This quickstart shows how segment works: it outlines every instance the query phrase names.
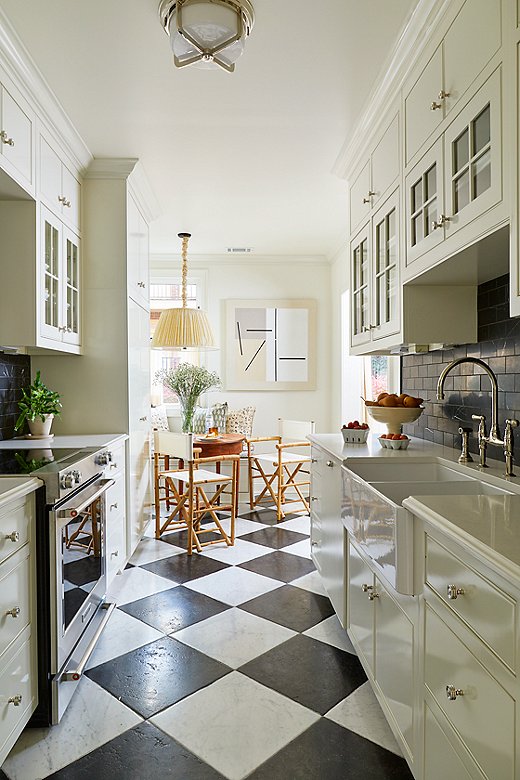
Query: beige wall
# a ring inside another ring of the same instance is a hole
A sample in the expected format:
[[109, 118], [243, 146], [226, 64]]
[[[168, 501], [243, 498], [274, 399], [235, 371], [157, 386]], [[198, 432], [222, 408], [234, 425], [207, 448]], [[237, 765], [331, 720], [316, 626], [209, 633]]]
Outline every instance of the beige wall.
[[[189, 260], [189, 268], [195, 274], [202, 271], [206, 280], [206, 307], [214, 332], [215, 338], [220, 347], [218, 351], [206, 353], [208, 369], [218, 371], [223, 380], [223, 390], [207, 395], [210, 402], [226, 400], [233, 409], [248, 405], [256, 406], [254, 435], [269, 435], [277, 431], [277, 418], [315, 420], [317, 432], [327, 432], [331, 425], [331, 388], [335, 387], [336, 379], [331, 372], [332, 346], [337, 340], [335, 319], [333, 324], [331, 300], [330, 265], [325, 259], [255, 260], [246, 256], [240, 259]], [[315, 299], [317, 307], [317, 377], [315, 390], [291, 392], [286, 391], [234, 392], [225, 390], [225, 300], [230, 299], [284, 299], [288, 298]], [[179, 258], [152, 256], [152, 278], [165, 278], [168, 274], [179, 275]]]

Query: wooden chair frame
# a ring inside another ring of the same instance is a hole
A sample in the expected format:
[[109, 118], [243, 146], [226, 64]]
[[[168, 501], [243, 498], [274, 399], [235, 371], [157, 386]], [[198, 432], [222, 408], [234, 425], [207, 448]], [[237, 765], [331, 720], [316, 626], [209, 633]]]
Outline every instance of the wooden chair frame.
[[[310, 441], [301, 441], [282, 443], [282, 436], [248, 438], [247, 445], [249, 472], [249, 486], [250, 508], [254, 509], [267, 499], [271, 499], [276, 506], [278, 523], [285, 517], [284, 506], [294, 503], [302, 503], [308, 513], [310, 512], [309, 501], [302, 491], [303, 487], [310, 486], [310, 471], [305, 471], [304, 467], [310, 463], [310, 457], [303, 456], [299, 453], [294, 453], [294, 458], [283, 458], [287, 451], [296, 448], [308, 448], [310, 453]], [[276, 457], [272, 462], [275, 471], [267, 472], [260, 461], [262, 458], [265, 462], [266, 455], [262, 453], [255, 455], [253, 448], [254, 444], [269, 441], [276, 442]], [[263, 489], [255, 498], [254, 491], [254, 482], [259, 479], [263, 481]], [[287, 498], [286, 493], [289, 489], [295, 490], [297, 498]], [[306, 475], [302, 481], [296, 478]]]
[[[204, 547], [225, 541], [228, 546], [233, 546], [235, 539], [235, 525], [237, 509], [238, 471], [239, 455], [230, 455], [201, 458], [196, 456], [201, 452], [194, 449], [194, 458], [185, 464], [178, 457], [179, 465], [178, 469], [170, 469], [170, 460], [177, 459], [159, 452], [154, 452], [155, 522], [155, 536], [159, 539], [163, 533], [179, 528], [186, 528], [188, 532], [187, 553], [191, 556], [194, 546], [199, 553]], [[231, 476], [218, 473], [211, 473], [201, 468], [204, 464], [220, 464], [224, 462], [231, 462]], [[217, 512], [229, 512], [231, 521], [229, 535], [223, 528]], [[200, 540], [203, 534], [218, 532], [221, 538], [204, 542]], [[166, 503], [168, 515], [162, 523], [160, 512], [162, 502]], [[214, 524], [209, 527], [202, 527], [202, 520], [209, 515]], [[212, 494], [208, 494], [208, 485], [216, 488]], [[164, 458], [165, 471], [160, 468], [160, 460]], [[229, 501], [222, 500], [229, 496]], [[231, 492], [226, 491], [231, 486]]]

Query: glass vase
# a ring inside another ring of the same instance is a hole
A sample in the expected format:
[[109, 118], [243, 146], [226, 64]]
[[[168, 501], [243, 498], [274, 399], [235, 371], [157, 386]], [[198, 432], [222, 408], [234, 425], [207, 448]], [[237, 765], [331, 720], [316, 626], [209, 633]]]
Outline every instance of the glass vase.
[[182, 433], [189, 433], [193, 432], [194, 414], [198, 402], [198, 398], [192, 399], [179, 399], [181, 410], [181, 417]]

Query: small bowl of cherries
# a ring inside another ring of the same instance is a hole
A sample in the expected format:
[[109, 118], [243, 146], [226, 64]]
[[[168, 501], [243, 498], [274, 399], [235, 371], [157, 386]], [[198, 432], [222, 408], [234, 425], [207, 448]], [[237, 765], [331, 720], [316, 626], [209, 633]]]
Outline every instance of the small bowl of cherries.
[[379, 442], [383, 448], [394, 449], [398, 449], [400, 450], [405, 449], [409, 446], [410, 442], [409, 437], [404, 434], [382, 434], [379, 438]]
[[362, 444], [366, 443], [369, 432], [369, 427], [367, 423], [361, 423], [357, 420], [353, 421], [343, 425], [341, 430], [345, 444]]

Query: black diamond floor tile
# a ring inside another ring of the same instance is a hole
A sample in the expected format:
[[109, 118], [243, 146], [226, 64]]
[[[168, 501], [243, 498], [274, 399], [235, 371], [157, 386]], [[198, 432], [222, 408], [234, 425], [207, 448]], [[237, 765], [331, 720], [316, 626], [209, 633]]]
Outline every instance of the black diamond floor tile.
[[350, 731], [326, 719], [322, 718], [271, 758], [249, 776], [248, 780], [327, 780], [414, 780], [404, 759]]
[[229, 667], [170, 637], [165, 637], [87, 671], [89, 677], [129, 707], [147, 719], [198, 690], [212, 683], [232, 670]]
[[[188, 530], [181, 530], [166, 533], [161, 536], [160, 540], [169, 544], [180, 547], [187, 551], [188, 543]], [[204, 542], [217, 540], [222, 538], [220, 533], [209, 532], [204, 533], [203, 540]], [[193, 546], [193, 554], [198, 554], [194, 544]]]
[[[277, 525], [278, 523], [276, 510], [266, 508], [264, 509], [258, 509], [240, 512], [240, 518], [267, 525]], [[286, 513], [286, 515], [281, 522], [300, 516], [299, 513]]]
[[283, 528], [279, 526], [273, 526], [241, 536], [242, 540], [254, 542], [269, 547], [276, 549], [280, 549], [296, 543], [300, 541], [308, 540], [309, 536]]
[[[240, 564], [240, 567], [259, 574], [283, 581], [288, 583], [313, 571], [316, 568], [311, 560], [289, 553], [278, 550], [274, 552]], [[251, 533], [251, 537], [256, 537], [263, 532], [260, 531]]]
[[138, 780], [160, 778], [172, 780], [218, 780], [223, 777], [181, 745], [150, 723], [142, 723], [92, 752], [50, 776], [54, 780], [128, 780]]
[[292, 629], [299, 632], [304, 631], [320, 622], [335, 613], [328, 598], [290, 585], [285, 585], [277, 589], [242, 604], [240, 608], [251, 613]]
[[121, 606], [121, 610], [167, 634], [174, 632], [231, 608], [225, 604], [210, 597], [179, 585], [179, 586]]
[[178, 583], [185, 583], [216, 572], [228, 567], [228, 564], [200, 555], [193, 554], [192, 556], [181, 554], [173, 556], [140, 567], [164, 578], [168, 578]]
[[323, 715], [350, 694], [368, 679], [357, 657], [332, 646], [302, 635], [297, 635], [241, 667], [241, 672], [310, 709]]
[[9, 780], [3, 771], [0, 768], [0, 780]]
[[92, 582], [97, 582], [100, 572], [100, 560], [92, 555], [92, 557], [87, 557], [64, 564], [64, 581], [80, 586]]

